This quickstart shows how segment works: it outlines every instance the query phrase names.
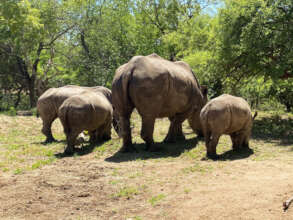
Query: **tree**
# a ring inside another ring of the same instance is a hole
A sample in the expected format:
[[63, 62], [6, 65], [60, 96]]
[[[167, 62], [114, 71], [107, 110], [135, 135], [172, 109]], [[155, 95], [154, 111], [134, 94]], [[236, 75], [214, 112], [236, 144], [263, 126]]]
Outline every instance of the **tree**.
[[[48, 62], [47, 68], [49, 67], [54, 55], [52, 52], [56, 41], [75, 26], [74, 25], [68, 26], [62, 22], [62, 16], [58, 17], [61, 13], [59, 0], [45, 1], [11, 0], [5, 0], [1, 4], [0, 10], [1, 14], [0, 19], [2, 21], [0, 27], [1, 32], [0, 37], [0, 46], [1, 54], [5, 54], [8, 58], [2, 61], [4, 64], [12, 60], [17, 67], [17, 71], [9, 72], [7, 70], [1, 75], [5, 74], [4, 77], [11, 74], [18, 75], [18, 77], [14, 77], [14, 79], [21, 78], [17, 82], [21, 84], [24, 89], [29, 93], [31, 107], [35, 107], [36, 97], [36, 84], [38, 81], [38, 77], [43, 74], [39, 72], [40, 62]], [[48, 51], [50, 51], [51, 58], [42, 55]], [[44, 58], [48, 59], [46, 61], [42, 60]]]
[[242, 78], [251, 76], [260, 75], [276, 79], [292, 76], [293, 58], [293, 54], [291, 49], [293, 45], [293, 40], [292, 36], [293, 32], [292, 24], [293, 20], [293, 2], [288, 0], [267, 1], [263, 0], [227, 0], [225, 8], [220, 10], [219, 17], [219, 23], [222, 31], [219, 34], [219, 58], [228, 77], [233, 77], [236, 82], [240, 82]]

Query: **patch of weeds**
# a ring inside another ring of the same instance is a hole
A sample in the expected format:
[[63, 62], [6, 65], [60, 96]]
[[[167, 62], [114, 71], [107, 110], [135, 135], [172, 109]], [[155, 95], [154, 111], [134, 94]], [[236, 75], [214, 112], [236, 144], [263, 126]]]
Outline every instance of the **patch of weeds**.
[[114, 170], [111, 175], [114, 176], [120, 176], [121, 174], [118, 170], [120, 169], [118, 168], [114, 168]]
[[9, 150], [16, 150], [20, 148], [22, 146], [18, 144], [11, 144], [6, 148]]
[[123, 197], [129, 199], [133, 197], [133, 196], [138, 194], [139, 192], [137, 188], [133, 187], [124, 187], [120, 189], [119, 192], [118, 192], [112, 196], [115, 197]]
[[134, 178], [143, 176], [144, 175], [140, 172], [136, 172], [136, 173], [130, 175], [129, 177], [130, 179], [134, 179]]
[[96, 152], [101, 155], [102, 155], [106, 152], [106, 148], [105, 143], [104, 145], [97, 147], [94, 149], [94, 152]]
[[167, 195], [162, 194], [158, 194], [160, 195], [155, 196], [150, 199], [149, 200], [150, 204], [154, 207], [155, 206], [162, 200], [167, 197], [165, 196]]
[[12, 172], [16, 175], [21, 174], [23, 173], [23, 169], [19, 168], [16, 169]]
[[140, 186], [140, 188], [139, 189], [144, 192], [146, 192], [148, 190], [148, 186], [144, 184], [145, 185]]
[[109, 182], [111, 185], [116, 185], [121, 181], [115, 180], [113, 180]]
[[199, 160], [205, 156], [205, 148], [204, 144], [202, 144], [197, 147], [191, 150], [185, 150], [183, 154], [181, 155], [184, 157], [191, 158], [189, 159], [195, 160]]
[[115, 208], [111, 210], [113, 214], [114, 214], [118, 213], [118, 209]]
[[142, 217], [138, 216], [134, 216], [136, 217], [130, 217], [125, 220], [142, 220]]
[[47, 151], [45, 155], [49, 157], [53, 157], [54, 156], [54, 152], [50, 150], [48, 152]]
[[73, 158], [77, 158], [81, 156], [76, 152], [74, 152], [73, 157]]
[[274, 158], [277, 156], [270, 152], [263, 152], [259, 154], [254, 154], [254, 156], [252, 158], [253, 161], [264, 161], [269, 159]]
[[9, 170], [9, 169], [5, 167], [3, 168], [2, 169], [3, 172], [8, 172]]
[[37, 169], [45, 165], [46, 165], [50, 164], [56, 160], [57, 159], [53, 157], [51, 158], [50, 158], [46, 160], [40, 160], [33, 164], [31, 167], [32, 170]]
[[188, 188], [184, 189], [184, 193], [187, 194], [191, 192], [191, 189], [186, 189]]
[[206, 173], [211, 171], [212, 170], [212, 166], [208, 165], [207, 166], [203, 166], [198, 164], [195, 165], [190, 167], [183, 168], [182, 171], [185, 174], [187, 174], [195, 172]]

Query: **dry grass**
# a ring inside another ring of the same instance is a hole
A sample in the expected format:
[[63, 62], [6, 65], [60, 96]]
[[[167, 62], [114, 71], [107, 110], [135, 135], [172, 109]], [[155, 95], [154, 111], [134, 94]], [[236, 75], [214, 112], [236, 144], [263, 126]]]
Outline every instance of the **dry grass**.
[[[205, 142], [197, 138], [185, 121], [183, 128], [187, 140], [171, 144], [161, 143], [167, 132], [169, 124], [168, 119], [157, 119], [154, 135], [156, 145], [162, 150], [154, 153], [144, 151], [145, 146], [139, 134], [141, 123], [139, 115], [134, 113], [131, 120], [133, 140], [139, 153], [122, 154], [118, 152], [122, 142], [113, 131], [112, 140], [92, 147], [88, 143], [84, 143], [82, 150], [71, 157], [63, 157], [62, 153], [64, 149], [65, 139], [59, 119], [55, 121], [53, 127], [53, 135], [61, 142], [45, 145], [41, 144], [45, 137], [41, 134], [41, 120], [34, 117], [13, 117], [0, 114], [0, 171], [7, 178], [0, 185], [2, 192], [0, 198], [0, 212], [0, 216], [7, 219], [11, 218], [28, 219], [32, 217], [42, 219], [216, 219], [277, 219], [293, 217], [293, 212], [288, 216], [283, 216], [279, 210], [283, 199], [293, 193], [291, 174], [293, 150], [293, 115], [260, 112], [256, 120], [250, 145], [254, 152], [232, 152], [231, 143], [229, 136], [221, 136], [217, 150], [221, 157], [219, 161], [205, 160]], [[270, 206], [272, 210], [269, 214], [265, 212]], [[226, 210], [226, 205], [234, 208]]]

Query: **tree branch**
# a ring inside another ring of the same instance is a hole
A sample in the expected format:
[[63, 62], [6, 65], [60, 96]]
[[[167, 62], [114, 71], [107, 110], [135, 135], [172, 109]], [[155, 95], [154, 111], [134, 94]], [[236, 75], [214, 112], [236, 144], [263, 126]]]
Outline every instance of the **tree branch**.
[[69, 26], [69, 27], [62, 31], [57, 34], [49, 43], [43, 45], [46, 46], [50, 46], [60, 37], [72, 29], [77, 25], [76, 24]]

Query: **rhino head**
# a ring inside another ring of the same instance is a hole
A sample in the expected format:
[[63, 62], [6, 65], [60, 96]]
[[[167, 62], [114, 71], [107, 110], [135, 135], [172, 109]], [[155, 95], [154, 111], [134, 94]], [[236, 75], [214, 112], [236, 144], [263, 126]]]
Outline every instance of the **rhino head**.
[[195, 108], [194, 112], [191, 115], [188, 119], [188, 122], [190, 126], [193, 130], [198, 136], [203, 137], [203, 133], [202, 128], [200, 121], [200, 112], [203, 107], [204, 107], [208, 100], [208, 90], [207, 86], [203, 85], [200, 86], [201, 96], [200, 100], [201, 99], [199, 103], [199, 107]]

